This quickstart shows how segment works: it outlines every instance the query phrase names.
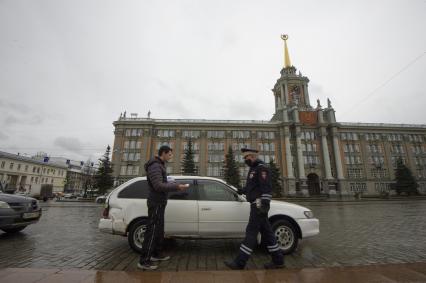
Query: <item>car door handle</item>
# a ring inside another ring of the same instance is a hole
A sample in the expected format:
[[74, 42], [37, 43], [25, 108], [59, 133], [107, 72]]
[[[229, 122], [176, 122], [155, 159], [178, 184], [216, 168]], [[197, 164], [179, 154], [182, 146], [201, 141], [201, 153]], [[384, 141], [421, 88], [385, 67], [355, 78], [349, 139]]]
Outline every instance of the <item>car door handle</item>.
[[210, 208], [201, 208], [202, 211], [210, 211], [212, 209]]

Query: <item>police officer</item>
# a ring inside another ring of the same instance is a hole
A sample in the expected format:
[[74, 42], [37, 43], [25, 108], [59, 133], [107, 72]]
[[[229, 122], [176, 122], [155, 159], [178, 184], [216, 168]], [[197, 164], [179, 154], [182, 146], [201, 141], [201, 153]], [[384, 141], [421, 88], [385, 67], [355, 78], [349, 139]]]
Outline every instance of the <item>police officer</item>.
[[250, 202], [250, 215], [248, 224], [246, 228], [246, 235], [240, 247], [238, 256], [232, 261], [225, 261], [225, 265], [232, 269], [244, 269], [249, 258], [257, 244], [257, 236], [260, 231], [262, 239], [266, 244], [269, 252], [272, 258], [272, 261], [264, 265], [265, 269], [274, 269], [284, 267], [284, 256], [277, 242], [268, 219], [268, 213], [272, 196], [272, 189], [270, 177], [270, 171], [268, 167], [264, 162], [257, 158], [257, 150], [245, 148], [241, 150], [243, 154], [245, 162], [250, 168], [247, 178], [246, 185], [243, 189], [238, 191], [241, 194], [245, 194], [248, 202]]

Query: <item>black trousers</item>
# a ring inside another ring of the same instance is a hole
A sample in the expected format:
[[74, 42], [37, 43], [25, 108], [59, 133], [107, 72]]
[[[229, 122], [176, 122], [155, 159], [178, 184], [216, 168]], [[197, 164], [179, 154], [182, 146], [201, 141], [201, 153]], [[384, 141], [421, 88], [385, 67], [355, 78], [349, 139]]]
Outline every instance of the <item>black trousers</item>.
[[160, 254], [163, 246], [164, 238], [164, 216], [166, 204], [162, 204], [153, 202], [148, 200], [147, 202], [148, 210], [148, 221], [145, 234], [144, 235], [144, 240], [142, 246], [142, 250], [140, 258], [140, 263], [142, 264], [150, 261], [151, 256], [156, 256]]
[[257, 245], [257, 236], [260, 231], [263, 241], [266, 243], [268, 251], [272, 258], [272, 260], [275, 264], [280, 265], [284, 263], [284, 257], [282, 252], [277, 243], [269, 221], [267, 215], [259, 215], [255, 204], [251, 204], [250, 211], [250, 216], [249, 221], [246, 228], [246, 234], [245, 238], [240, 246], [239, 253], [234, 262], [241, 267], [245, 266], [254, 249]]

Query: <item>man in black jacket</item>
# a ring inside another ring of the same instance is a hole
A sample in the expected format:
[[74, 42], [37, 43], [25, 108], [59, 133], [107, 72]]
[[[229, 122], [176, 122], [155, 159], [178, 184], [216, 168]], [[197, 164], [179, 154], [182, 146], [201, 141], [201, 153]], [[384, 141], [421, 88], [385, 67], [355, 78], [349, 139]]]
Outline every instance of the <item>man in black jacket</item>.
[[245, 148], [241, 150], [244, 156], [245, 163], [250, 167], [247, 178], [245, 189], [239, 190], [239, 194], [245, 194], [248, 202], [250, 202], [250, 214], [249, 221], [246, 228], [246, 235], [240, 247], [238, 256], [232, 261], [226, 261], [225, 265], [232, 269], [244, 269], [247, 262], [257, 243], [257, 239], [258, 233], [261, 233], [262, 239], [266, 244], [269, 252], [272, 258], [272, 261], [264, 265], [265, 269], [272, 269], [284, 267], [284, 259], [283, 254], [277, 242], [272, 230], [268, 217], [272, 195], [272, 188], [270, 176], [270, 169], [264, 162], [257, 158], [257, 150]]
[[161, 254], [162, 245], [164, 238], [164, 214], [168, 196], [168, 192], [182, 191], [189, 187], [189, 184], [167, 183], [167, 174], [165, 165], [173, 156], [172, 149], [168, 146], [160, 146], [157, 156], [148, 161], [145, 165], [145, 169], [147, 173], [147, 178], [149, 186], [149, 195], [147, 200], [148, 212], [148, 221], [144, 238], [140, 259], [137, 267], [144, 270], [155, 270], [158, 266], [153, 262], [169, 260], [170, 256], [165, 256]]

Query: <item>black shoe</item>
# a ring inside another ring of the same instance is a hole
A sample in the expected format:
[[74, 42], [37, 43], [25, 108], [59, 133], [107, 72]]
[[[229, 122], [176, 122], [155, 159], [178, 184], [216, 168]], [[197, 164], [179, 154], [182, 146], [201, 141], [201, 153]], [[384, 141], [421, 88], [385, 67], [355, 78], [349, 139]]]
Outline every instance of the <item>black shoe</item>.
[[265, 264], [264, 263], [264, 268], [267, 269], [276, 269], [285, 268], [285, 267], [284, 263], [280, 264], [275, 264], [274, 262], [270, 262]]
[[237, 264], [233, 261], [229, 262], [230, 261], [224, 261], [224, 264], [228, 267], [233, 270], [241, 270], [245, 268]]
[[137, 264], [137, 268], [144, 270], [155, 270], [159, 267], [158, 266], [151, 262], [147, 262], [145, 263], [139, 263]]
[[154, 262], [161, 261], [166, 261], [170, 259], [170, 256], [163, 255], [159, 254], [161, 255], [151, 256], [150, 260]]

